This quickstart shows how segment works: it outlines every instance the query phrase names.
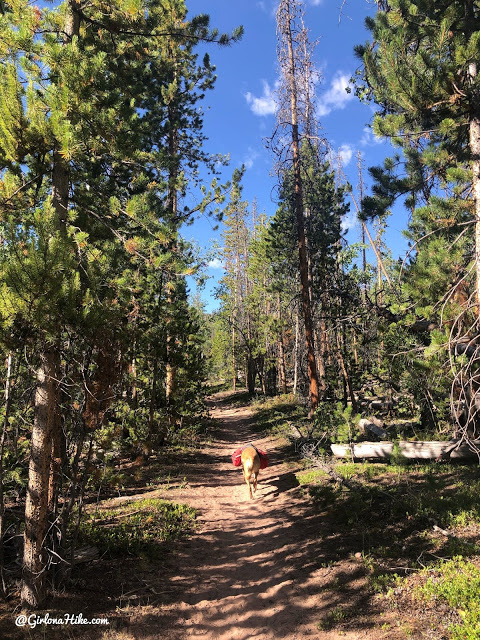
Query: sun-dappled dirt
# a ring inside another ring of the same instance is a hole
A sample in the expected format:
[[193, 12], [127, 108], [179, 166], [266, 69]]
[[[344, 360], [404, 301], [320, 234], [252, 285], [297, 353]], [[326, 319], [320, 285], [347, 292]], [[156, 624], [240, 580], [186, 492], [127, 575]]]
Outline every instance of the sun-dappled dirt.
[[[218, 394], [210, 399], [210, 411], [217, 424], [214, 437], [200, 451], [169, 461], [175, 471], [173, 480], [152, 491], [144, 491], [128, 498], [162, 497], [194, 507], [198, 511], [197, 530], [193, 536], [174, 545], [160, 558], [128, 558], [122, 561], [102, 559], [75, 569], [71, 588], [50, 602], [49, 612], [82, 613], [85, 618], [109, 617], [110, 627], [74, 627], [42, 630], [17, 629], [13, 624], [14, 615], [10, 610], [3, 616], [5, 636], [0, 626], [0, 638], [72, 638], [108, 640], [198, 639], [239, 640], [298, 640], [303, 638], [365, 640], [444, 637], [421, 631], [422, 622], [408, 612], [408, 605], [402, 613], [390, 610], [367, 588], [368, 569], [362, 559], [362, 538], [355, 530], [340, 533], [325, 513], [313, 507], [307, 494], [295, 478], [300, 463], [291, 453], [290, 445], [280, 437], [258, 435], [254, 428], [254, 414], [247, 405], [234, 404], [226, 394]], [[254, 500], [250, 500], [240, 468], [233, 467], [230, 455], [237, 447], [251, 441], [269, 453], [270, 466], [260, 472], [258, 490]], [[108, 501], [114, 504], [127, 496]]]

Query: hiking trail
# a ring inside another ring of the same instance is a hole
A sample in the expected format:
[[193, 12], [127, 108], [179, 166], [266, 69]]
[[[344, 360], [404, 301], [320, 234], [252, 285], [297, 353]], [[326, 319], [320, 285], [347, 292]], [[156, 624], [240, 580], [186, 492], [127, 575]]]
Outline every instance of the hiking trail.
[[[321, 620], [340, 604], [355, 608], [360, 602], [365, 570], [358, 560], [342, 561], [341, 576], [334, 566], [335, 539], [323, 539], [321, 516], [314, 513], [294, 474], [299, 465], [283, 458], [288, 444], [277, 437], [255, 437], [252, 431], [253, 412], [249, 407], [223, 405], [221, 396], [217, 396], [211, 414], [218, 424], [214, 439], [197, 457], [186, 487], [169, 492], [169, 499], [187, 503], [197, 509], [199, 530], [188, 544], [182, 545], [176, 559], [178, 574], [169, 578], [175, 594], [171, 602], [152, 614], [155, 618], [160, 614], [162, 630], [159, 635], [145, 636], [173, 640], [193, 639], [246, 640], [291, 640], [309, 637], [328, 639], [339, 638], [339, 631], [321, 631]], [[255, 500], [250, 500], [241, 469], [232, 465], [230, 454], [238, 447], [251, 441], [269, 453], [270, 466], [261, 471]], [[365, 630], [359, 630], [342, 632], [341, 637], [351, 640], [374, 637]], [[330, 586], [341, 583], [345, 588], [332, 590]]]

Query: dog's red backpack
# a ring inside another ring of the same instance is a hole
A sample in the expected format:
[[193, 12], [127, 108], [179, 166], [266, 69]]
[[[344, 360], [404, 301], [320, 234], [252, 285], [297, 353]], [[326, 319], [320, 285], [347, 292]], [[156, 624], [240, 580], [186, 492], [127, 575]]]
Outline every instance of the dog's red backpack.
[[232, 462], [235, 467], [237, 467], [241, 466], [241, 455], [244, 447], [241, 447], [235, 451], [232, 455]]
[[265, 469], [269, 464], [269, 459], [268, 454], [264, 451], [257, 449], [258, 454], [259, 454], [261, 465], [260, 464], [260, 469]]
[[[260, 469], [263, 469], [267, 467], [269, 463], [269, 459], [268, 455], [265, 451], [259, 450], [256, 446], [255, 449], [259, 455], [261, 464]], [[237, 467], [241, 466], [241, 456], [242, 452], [245, 447], [239, 447], [232, 455], [232, 461], [233, 465]]]

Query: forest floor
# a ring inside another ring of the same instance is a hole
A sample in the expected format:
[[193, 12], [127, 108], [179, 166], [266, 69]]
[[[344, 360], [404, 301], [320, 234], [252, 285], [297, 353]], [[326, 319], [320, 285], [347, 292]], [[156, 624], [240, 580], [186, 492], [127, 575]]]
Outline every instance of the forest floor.
[[[255, 427], [255, 414], [249, 406], [233, 402], [231, 394], [222, 393], [211, 398], [210, 412], [216, 423], [214, 435], [199, 451], [179, 454], [164, 461], [171, 466], [171, 481], [149, 490], [146, 485], [135, 493], [106, 501], [105, 505], [114, 505], [124, 500], [158, 497], [189, 505], [197, 510], [197, 527], [193, 536], [175, 543], [168, 552], [157, 558], [101, 559], [76, 568], [72, 589], [58, 595], [50, 605], [49, 612], [82, 614], [84, 618], [108, 617], [109, 626], [30, 629], [14, 627], [13, 621], [19, 612], [0, 610], [0, 638], [55, 638], [109, 640], [299, 640], [304, 638], [361, 640], [403, 640], [407, 638], [428, 638], [438, 640], [449, 637], [433, 630], [420, 611], [421, 605], [408, 600], [394, 609], [368, 586], [370, 570], [364, 556], [362, 534], [353, 526], [339, 528], [326, 511], [315, 506], [305, 488], [299, 484], [296, 474], [302, 466], [288, 441], [279, 435], [259, 434]], [[241, 468], [233, 468], [230, 455], [237, 447], [252, 440], [270, 455], [270, 466], [260, 472], [257, 495], [250, 501]], [[139, 471], [148, 476], [147, 466]]]

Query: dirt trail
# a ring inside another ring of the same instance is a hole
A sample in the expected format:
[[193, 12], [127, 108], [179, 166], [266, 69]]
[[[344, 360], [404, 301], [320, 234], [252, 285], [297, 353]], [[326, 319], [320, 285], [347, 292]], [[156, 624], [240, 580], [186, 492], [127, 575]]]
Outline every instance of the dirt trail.
[[[78, 566], [69, 589], [58, 593], [48, 607], [52, 615], [83, 612], [85, 618], [108, 617], [111, 627], [60, 627], [54, 630], [16, 628], [14, 624], [15, 614], [9, 602], [0, 603], [0, 639], [98, 640], [301, 640], [305, 638], [324, 640], [404, 640], [408, 638], [445, 639], [414, 618], [418, 613], [407, 600], [402, 611], [388, 607], [383, 599], [373, 597], [367, 583], [369, 572], [360, 555], [365, 542], [361, 530], [338, 525], [327, 505], [324, 512], [312, 508], [308, 494], [297, 482], [295, 472], [299, 466], [297, 458], [288, 459], [289, 446], [280, 437], [257, 438], [253, 429], [255, 418], [250, 407], [230, 405], [227, 394], [215, 396], [212, 413], [218, 425], [214, 440], [198, 452], [167, 456], [162, 461], [163, 471], [170, 466], [177, 479], [159, 487], [152, 467], [138, 470], [143, 492], [133, 489], [122, 496], [101, 502], [103, 506], [115, 506], [122, 502], [147, 498], [164, 498], [179, 503], [188, 503], [198, 510], [198, 531], [189, 539], [174, 543], [170, 553], [152, 557], [105, 558]], [[237, 447], [252, 440], [270, 454], [270, 466], [260, 472], [257, 496], [251, 501], [240, 468], [233, 467], [230, 456]], [[158, 487], [148, 492], [149, 480]]]
[[349, 639], [372, 638], [370, 623], [357, 621], [355, 630], [322, 631], [322, 621], [341, 606], [342, 616], [364, 607], [364, 569], [359, 561], [342, 561], [341, 566], [335, 567], [335, 538], [321, 535], [322, 525], [321, 516], [313, 513], [296, 480], [291, 464], [284, 462], [284, 442], [270, 438], [254, 438], [255, 444], [269, 451], [270, 466], [260, 472], [258, 489], [255, 500], [250, 500], [241, 470], [231, 464], [230, 455], [237, 446], [252, 440], [251, 423], [253, 413], [246, 407], [223, 406], [219, 404], [212, 413], [219, 425], [214, 442], [200, 455], [186, 487], [177, 489], [169, 498], [192, 505], [199, 510], [199, 531], [188, 545], [182, 545], [176, 560], [178, 575], [172, 576], [169, 586], [175, 591], [170, 604], [141, 613], [142, 638], [244, 640], [319, 638], [327, 640], [340, 637]]

